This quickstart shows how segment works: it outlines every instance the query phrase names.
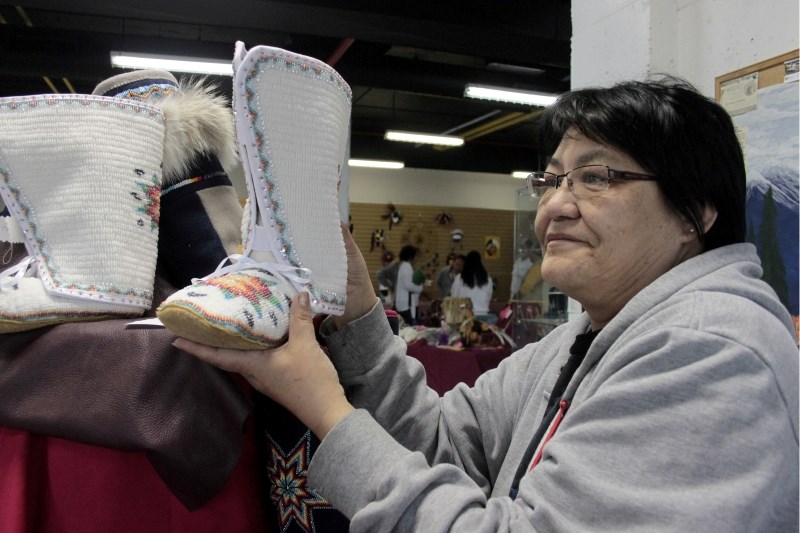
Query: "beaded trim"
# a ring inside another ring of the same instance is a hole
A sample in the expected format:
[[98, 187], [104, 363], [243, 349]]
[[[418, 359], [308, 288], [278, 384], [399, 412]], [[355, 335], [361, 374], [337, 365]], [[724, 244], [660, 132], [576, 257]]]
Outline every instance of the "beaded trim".
[[0, 98], [0, 112], [7, 112], [35, 108], [41, 105], [71, 105], [76, 104], [86, 106], [108, 107], [113, 106], [125, 111], [139, 114], [143, 113], [156, 120], [164, 121], [164, 115], [159, 109], [153, 106], [129, 100], [117, 98], [92, 95], [49, 94], [47, 95], [17, 96]]
[[139, 87], [125, 90], [119, 93], [114, 95], [114, 97], [135, 100], [145, 102], [150, 100], [155, 97], [162, 98], [180, 92], [177, 86], [170, 83], [152, 83]]
[[[258, 57], [248, 58], [247, 72], [244, 84], [244, 96], [247, 114], [255, 143], [259, 165], [259, 179], [263, 184], [263, 188], [268, 205], [273, 214], [273, 221], [279, 237], [278, 248], [295, 265], [299, 267], [303, 266], [296, 254], [291, 237], [288, 233], [282, 199], [270, 163], [272, 158], [264, 138], [264, 133], [259, 126], [259, 109], [256, 103], [257, 90], [254, 86], [263, 69], [273, 69], [322, 81], [336, 87], [347, 99], [349, 105], [352, 101], [351, 89], [338, 73], [326, 64], [313, 58], [295, 55], [285, 51], [266, 47], [258, 47]], [[330, 310], [343, 307], [346, 300], [345, 296], [319, 291], [312, 282], [308, 288], [317, 300], [316, 305]]]
[[161, 197], [175, 190], [185, 186], [210, 180], [221, 177], [227, 177], [226, 173], [222, 171], [219, 171], [208, 174], [189, 178], [169, 186], [161, 190]]

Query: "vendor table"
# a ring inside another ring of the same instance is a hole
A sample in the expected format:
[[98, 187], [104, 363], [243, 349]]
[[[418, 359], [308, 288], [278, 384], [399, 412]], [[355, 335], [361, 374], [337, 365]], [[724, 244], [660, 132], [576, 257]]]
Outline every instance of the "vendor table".
[[421, 362], [425, 368], [428, 385], [442, 395], [446, 392], [462, 382], [469, 386], [473, 385], [478, 377], [483, 373], [498, 366], [500, 362], [512, 353], [513, 348], [507, 346], [495, 348], [467, 348], [459, 350], [432, 346], [423, 341], [419, 341], [409, 344], [407, 353]]

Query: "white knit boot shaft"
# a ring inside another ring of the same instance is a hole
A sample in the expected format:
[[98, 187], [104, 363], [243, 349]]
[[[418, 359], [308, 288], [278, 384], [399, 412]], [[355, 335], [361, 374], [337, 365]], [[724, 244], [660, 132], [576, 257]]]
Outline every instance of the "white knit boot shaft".
[[154, 107], [119, 99], [84, 95], [44, 95], [0, 99], [0, 194], [21, 229], [29, 257], [0, 274], [0, 332], [21, 331], [61, 322], [138, 316], [151, 307], [157, 248], [164, 127], [163, 114]]
[[345, 164], [352, 96], [349, 87], [331, 67], [318, 60], [276, 48], [259, 46], [248, 51], [238, 41], [234, 61], [233, 103], [236, 130], [249, 196], [243, 220], [244, 254], [231, 258], [232, 264], [172, 295], [158, 310], [159, 319], [173, 332], [197, 341], [217, 346], [243, 348], [276, 346], [285, 341], [288, 330], [290, 300], [299, 291], [309, 291], [313, 311], [342, 315], [345, 303], [347, 263], [339, 216], [338, 185]]
[[270, 252], [279, 263], [309, 269], [311, 281], [305, 288], [310, 292], [313, 311], [334, 314], [343, 314], [346, 288], [346, 258], [340, 224], [338, 186], [345, 163], [352, 98], [349, 87], [331, 67], [321, 61], [276, 48], [261, 46], [245, 51], [243, 43], [238, 42], [234, 62], [234, 108], [240, 151], [248, 182], [250, 201], [255, 201], [258, 215], [256, 223], [249, 228], [248, 245], [254, 252]]

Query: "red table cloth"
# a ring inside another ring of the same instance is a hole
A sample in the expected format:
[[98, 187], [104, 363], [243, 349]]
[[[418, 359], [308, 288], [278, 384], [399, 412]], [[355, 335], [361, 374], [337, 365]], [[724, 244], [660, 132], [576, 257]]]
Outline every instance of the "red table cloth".
[[442, 395], [461, 381], [469, 386], [474, 385], [476, 379], [483, 373], [494, 368], [514, 350], [508, 346], [496, 348], [471, 348], [460, 350], [441, 348], [429, 345], [424, 341], [417, 341], [409, 344], [407, 353], [421, 362], [425, 368], [428, 385]]

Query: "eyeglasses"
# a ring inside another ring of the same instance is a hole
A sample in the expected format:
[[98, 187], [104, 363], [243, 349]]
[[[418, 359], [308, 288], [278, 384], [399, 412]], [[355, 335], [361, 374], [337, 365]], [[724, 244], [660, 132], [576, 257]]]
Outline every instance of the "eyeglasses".
[[541, 198], [550, 191], [557, 189], [565, 177], [570, 191], [577, 195], [584, 193], [598, 193], [608, 190], [610, 180], [656, 180], [655, 176], [634, 172], [612, 169], [605, 165], [594, 164], [577, 167], [563, 174], [556, 174], [549, 172], [534, 172], [528, 175], [526, 179], [529, 192], [532, 197]]

